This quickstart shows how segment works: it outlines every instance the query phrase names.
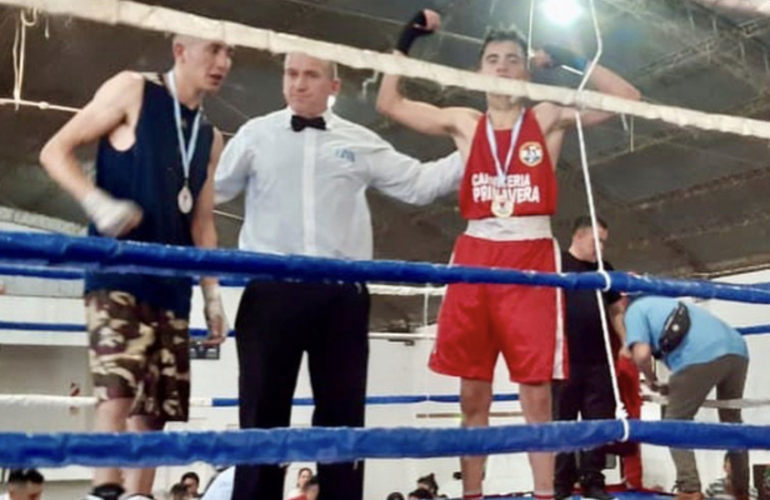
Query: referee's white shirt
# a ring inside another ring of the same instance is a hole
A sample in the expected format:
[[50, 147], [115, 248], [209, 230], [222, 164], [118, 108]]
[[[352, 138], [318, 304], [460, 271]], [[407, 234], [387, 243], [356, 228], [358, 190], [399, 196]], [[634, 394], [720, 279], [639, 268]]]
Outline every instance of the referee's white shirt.
[[228, 143], [220, 159], [215, 178], [217, 204], [229, 201], [245, 189], [245, 218], [239, 237], [239, 249], [259, 252], [367, 260], [372, 258], [372, 230], [370, 214], [365, 194], [367, 188], [374, 188], [387, 195], [410, 204], [425, 205], [442, 195], [458, 190], [465, 169], [459, 152], [437, 161], [424, 163], [396, 151], [392, 146], [370, 130], [342, 118], [329, 111], [324, 114], [327, 130], [308, 128], [296, 133], [291, 127], [292, 111], [287, 108], [247, 122]]

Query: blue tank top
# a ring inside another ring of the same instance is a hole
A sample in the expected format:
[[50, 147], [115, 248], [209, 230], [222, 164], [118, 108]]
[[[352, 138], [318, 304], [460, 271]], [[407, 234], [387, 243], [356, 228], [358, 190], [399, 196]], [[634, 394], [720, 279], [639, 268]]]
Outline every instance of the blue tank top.
[[[108, 137], [102, 137], [98, 146], [96, 165], [96, 185], [116, 198], [132, 200], [143, 209], [142, 223], [120, 239], [173, 245], [193, 246], [191, 227], [193, 211], [184, 215], [177, 205], [177, 196], [184, 184], [184, 175], [173, 108], [173, 100], [166, 87], [160, 83], [146, 79], [140, 113], [135, 132], [135, 143], [127, 151], [118, 151], [111, 144]], [[97, 290], [123, 291], [134, 295], [138, 302], [145, 302], [156, 308], [173, 311], [178, 318], [189, 318], [193, 279], [135, 274], [123, 274], [91, 272], [85, 276], [85, 293]], [[202, 116], [194, 157], [190, 165], [189, 183], [195, 201], [207, 179], [207, 171], [213, 139], [213, 130], [210, 123]], [[189, 142], [195, 111], [181, 105], [184, 139]], [[89, 235], [100, 236], [93, 224], [89, 228]]]

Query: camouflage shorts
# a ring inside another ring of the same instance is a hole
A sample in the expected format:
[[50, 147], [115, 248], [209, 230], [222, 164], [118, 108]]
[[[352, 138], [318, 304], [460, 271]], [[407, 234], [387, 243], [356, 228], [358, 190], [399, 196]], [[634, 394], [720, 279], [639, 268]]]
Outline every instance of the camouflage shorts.
[[85, 298], [87, 327], [89, 338], [89, 356], [95, 394], [100, 401], [122, 398], [130, 398], [134, 400], [130, 415], [155, 417], [165, 421], [187, 421], [189, 412], [190, 382], [190, 369], [188, 323], [187, 319], [177, 319], [172, 312], [157, 309], [144, 303], [137, 303], [133, 295], [116, 291], [99, 290], [88, 293]]

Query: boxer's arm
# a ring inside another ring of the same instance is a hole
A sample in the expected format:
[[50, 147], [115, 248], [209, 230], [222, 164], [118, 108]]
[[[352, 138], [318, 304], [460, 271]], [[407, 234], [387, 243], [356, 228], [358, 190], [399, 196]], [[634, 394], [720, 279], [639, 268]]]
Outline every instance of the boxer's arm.
[[[593, 89], [599, 92], [638, 102], [641, 98], [641, 92], [616, 73], [601, 65], [597, 65], [592, 73], [589, 83]], [[585, 110], [580, 112], [581, 121], [583, 126], [592, 126], [600, 123], [614, 116], [614, 114], [602, 111], [592, 110]], [[562, 112], [562, 122], [564, 127], [574, 126], [576, 121], [575, 114], [575, 109], [564, 108]]]
[[442, 108], [429, 103], [412, 100], [403, 96], [399, 88], [401, 77], [397, 75], [384, 75], [378, 95], [377, 104], [378, 112], [418, 132], [430, 135], [443, 136], [456, 136], [462, 127], [463, 122], [470, 120], [475, 124], [480, 116], [478, 111], [467, 108], [456, 107]]
[[[611, 70], [597, 63], [591, 74], [588, 84], [592, 89], [602, 93], [636, 101], [641, 100], [641, 94], [639, 90], [626, 80]], [[589, 61], [569, 50], [561, 47], [549, 45], [536, 52], [533, 57], [535, 65], [541, 68], [551, 68], [566, 66], [582, 71], [588, 69]], [[565, 128], [576, 125], [576, 108], [559, 106], [549, 103], [542, 103], [537, 106], [553, 106], [558, 108], [558, 116], [555, 125], [560, 128]], [[602, 122], [613, 116], [613, 113], [593, 110], [580, 111], [582, 126], [591, 126]]]
[[107, 236], [120, 236], [127, 233], [142, 221], [142, 209], [131, 200], [116, 200], [108, 193], [98, 189], [83, 171], [75, 155], [76, 149], [80, 146], [92, 143], [101, 137], [107, 136], [122, 125], [132, 126], [140, 109], [144, 86], [144, 78], [136, 73], [126, 71], [119, 74], [104, 83], [87, 105], [81, 110], [54, 135], [43, 148], [40, 155], [40, 162], [52, 179], [79, 201], [83, 208], [100, 233]]
[[95, 189], [94, 184], [83, 171], [75, 153], [78, 147], [95, 142], [101, 137], [109, 134], [122, 124], [127, 122], [131, 110], [139, 105], [143, 94], [144, 82], [142, 76], [136, 73], [126, 71], [118, 74], [103, 84], [88, 104], [71, 118], [45, 145], [40, 154], [40, 162], [54, 181], [82, 203], [89, 193]]
[[[207, 178], [196, 201], [191, 228], [193, 241], [197, 247], [212, 249], [217, 247], [218, 241], [214, 217], [214, 183], [215, 173], [223, 147], [223, 141], [222, 134], [214, 128], [214, 136], [209, 161]], [[203, 277], [200, 282], [201, 289], [204, 300], [204, 314], [210, 334], [205, 344], [211, 345], [220, 344], [226, 339], [229, 329], [225, 314], [220, 291], [218, 277]]]
[[[460, 123], [472, 115], [477, 122], [477, 111], [466, 108], [442, 108], [428, 103], [411, 100], [404, 97], [400, 90], [401, 77], [397, 75], [384, 75], [377, 98], [377, 110], [382, 114], [408, 127], [425, 134], [441, 136], [452, 136], [456, 134]], [[433, 33], [440, 27], [440, 16], [434, 11], [426, 9], [417, 13], [407, 24], [404, 28], [399, 39], [394, 55], [405, 57], [416, 39]]]
[[[223, 140], [222, 135], [218, 130], [214, 129], [214, 136], [207, 171], [207, 178], [196, 200], [191, 225], [192, 238], [196, 246], [202, 248], [216, 248], [218, 243], [217, 235], [214, 218], [214, 180], [216, 170], [223, 147]], [[203, 278], [202, 284], [209, 280], [217, 283], [217, 278]]]

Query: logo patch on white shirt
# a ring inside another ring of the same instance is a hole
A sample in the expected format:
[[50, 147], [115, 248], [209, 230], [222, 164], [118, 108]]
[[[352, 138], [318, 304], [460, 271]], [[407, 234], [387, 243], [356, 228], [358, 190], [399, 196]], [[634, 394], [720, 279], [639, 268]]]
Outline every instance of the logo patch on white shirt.
[[335, 151], [335, 155], [340, 158], [348, 161], [354, 164], [355, 160], [355, 155], [353, 151], [349, 149], [344, 148], [340, 148]]

